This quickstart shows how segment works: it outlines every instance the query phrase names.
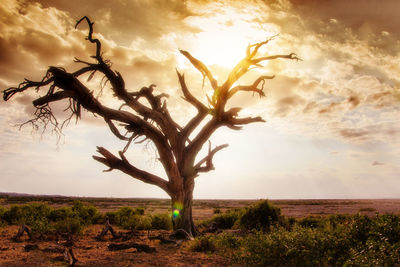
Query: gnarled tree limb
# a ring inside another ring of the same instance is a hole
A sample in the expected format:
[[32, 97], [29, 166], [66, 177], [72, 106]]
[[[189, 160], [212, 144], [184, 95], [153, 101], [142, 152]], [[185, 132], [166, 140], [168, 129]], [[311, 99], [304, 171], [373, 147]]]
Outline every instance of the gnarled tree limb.
[[101, 157], [93, 155], [93, 159], [98, 161], [109, 167], [109, 171], [116, 169], [121, 171], [133, 177], [146, 183], [155, 185], [159, 187], [168, 193], [169, 191], [168, 182], [160, 177], [137, 168], [130, 164], [124, 155], [121, 150], [119, 153], [120, 158], [117, 157], [110, 152], [106, 149], [102, 147], [97, 147], [97, 152], [103, 156]]
[[[212, 161], [215, 154], [219, 151], [229, 146], [226, 144], [220, 145], [211, 150], [211, 143], [209, 140], [209, 144], [208, 155], [199, 161], [194, 167], [197, 172], [207, 172], [215, 169]], [[205, 163], [207, 165], [203, 166], [201, 166]]]
[[189, 60], [195, 68], [199, 70], [203, 76], [207, 77], [210, 82], [211, 85], [214, 90], [217, 89], [218, 85], [218, 84], [216, 80], [211, 73], [204, 63], [199, 60], [195, 58], [188, 52], [183, 50], [179, 50], [182, 55], [189, 59]]

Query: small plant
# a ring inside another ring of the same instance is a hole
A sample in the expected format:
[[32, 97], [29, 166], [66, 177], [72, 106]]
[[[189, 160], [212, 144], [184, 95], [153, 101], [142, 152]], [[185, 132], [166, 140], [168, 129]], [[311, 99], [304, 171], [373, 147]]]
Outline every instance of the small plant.
[[151, 216], [151, 227], [152, 229], [167, 230], [171, 230], [173, 226], [172, 225], [172, 221], [169, 215], [167, 214], [156, 214]]
[[191, 251], [208, 253], [212, 253], [216, 251], [216, 246], [211, 236], [203, 236], [196, 238], [191, 245], [190, 248]]
[[93, 205], [85, 205], [83, 202], [79, 201], [74, 201], [72, 208], [71, 208], [75, 216], [79, 218], [80, 219], [80, 223], [86, 226], [89, 225], [96, 223], [100, 223], [103, 219], [102, 215], [99, 212]]
[[137, 215], [143, 215], [144, 213], [144, 208], [137, 208], [135, 209], [131, 207], [122, 207], [117, 210], [118, 211], [111, 212], [107, 212], [105, 215], [109, 217], [110, 223], [124, 227], [130, 227], [126, 225], [128, 221], [132, 221], [132, 218], [136, 216]]
[[151, 217], [143, 215], [132, 215], [127, 221], [123, 222], [121, 226], [125, 229], [136, 230], [148, 230], [152, 229], [152, 221]]
[[7, 210], [5, 207], [1, 206], [0, 207], [0, 227], [5, 226], [6, 224], [6, 222], [4, 218], [4, 215]]
[[320, 217], [308, 216], [298, 220], [297, 224], [303, 227], [310, 228], [320, 228], [324, 226], [324, 222], [323, 218]]
[[242, 215], [243, 211], [242, 209], [238, 209], [236, 210], [228, 210], [228, 211], [224, 213], [218, 214], [212, 218], [209, 222], [215, 224], [215, 227], [221, 229], [231, 229], [240, 218]]
[[213, 214], [220, 214], [221, 213], [221, 209], [219, 207], [216, 207], [215, 209], [214, 207]]
[[83, 226], [78, 218], [74, 217], [68, 217], [64, 219], [57, 221], [54, 225], [54, 229], [56, 233], [61, 234], [81, 234], [83, 230]]
[[253, 229], [260, 230], [269, 230], [272, 225], [275, 225], [282, 221], [281, 212], [279, 208], [274, 206], [267, 200], [263, 200], [248, 208], [246, 208], [243, 214], [240, 218], [239, 223], [242, 228], [249, 230]]

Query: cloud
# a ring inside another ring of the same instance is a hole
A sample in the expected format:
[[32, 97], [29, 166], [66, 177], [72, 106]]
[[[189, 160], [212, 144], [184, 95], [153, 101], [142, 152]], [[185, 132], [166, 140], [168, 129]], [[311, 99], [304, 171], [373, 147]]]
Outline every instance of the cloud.
[[374, 166], [376, 166], [385, 165], [385, 164], [378, 161], [373, 161], [371, 165]]

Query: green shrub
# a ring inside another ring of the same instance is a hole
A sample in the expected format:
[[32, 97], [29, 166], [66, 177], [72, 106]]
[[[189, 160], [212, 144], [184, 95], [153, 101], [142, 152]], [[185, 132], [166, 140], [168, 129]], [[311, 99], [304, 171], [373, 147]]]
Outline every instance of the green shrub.
[[78, 200], [79, 201], [74, 201], [72, 208], [71, 208], [74, 215], [80, 219], [80, 223], [85, 226], [97, 223], [101, 223], [103, 219], [102, 215], [99, 212], [93, 205], [86, 205], [82, 202]]
[[214, 223], [217, 228], [222, 229], [231, 229], [240, 218], [242, 214], [243, 211], [239, 209], [235, 210], [228, 210], [228, 211], [224, 213], [218, 214], [211, 219], [208, 223]]
[[128, 220], [123, 222], [121, 226], [125, 229], [136, 230], [148, 230], [152, 229], [152, 221], [151, 217], [143, 215], [132, 215]]
[[221, 213], [221, 209], [217, 207], [215, 209], [214, 207], [213, 214], [220, 214]]
[[36, 220], [42, 220], [47, 219], [52, 210], [49, 206], [41, 203], [32, 203], [34, 204], [20, 205], [14, 205], [4, 212], [3, 217], [6, 222], [10, 224], [21, 224], [23, 223], [29, 225]]
[[49, 216], [49, 220], [55, 222], [63, 220], [66, 218], [71, 218], [75, 216], [77, 216], [70, 207], [60, 207], [62, 208], [55, 209], [50, 212]]
[[331, 236], [328, 236], [321, 232], [314, 229], [299, 227], [295, 227], [295, 231], [288, 231], [283, 228], [279, 228], [273, 229], [268, 235], [262, 232], [258, 232], [251, 234], [244, 238], [241, 244], [242, 249], [235, 252], [233, 257], [236, 262], [249, 266], [299, 266], [300, 263], [303, 266], [327, 266], [329, 257], [325, 254], [330, 252]]
[[361, 249], [351, 248], [349, 257], [344, 265], [347, 266], [400, 266], [400, 244], [392, 245], [383, 238], [379, 241], [375, 240], [368, 240], [365, 245]]
[[354, 241], [355, 242], [360, 242], [363, 244], [365, 244], [369, 237], [372, 229], [373, 220], [366, 215], [356, 215], [354, 216], [353, 216], [351, 221], [350, 224], [350, 233], [351, 237]]
[[141, 207], [137, 207], [135, 210], [135, 214], [140, 215], [144, 215], [145, 212], [145, 208]]
[[144, 208], [137, 208], [135, 209], [131, 207], [122, 207], [117, 210], [118, 211], [111, 212], [107, 212], [106, 215], [109, 219], [111, 224], [114, 224], [120, 226], [126, 226], [127, 222], [132, 220], [132, 217], [134, 217], [137, 215], [143, 215], [144, 213]]
[[0, 207], [0, 227], [5, 226], [6, 224], [6, 220], [4, 219], [4, 215], [7, 210], [5, 207], [1, 206]]
[[400, 217], [397, 215], [379, 215], [374, 219], [374, 223], [371, 230], [371, 236], [372, 238], [380, 240], [380, 239], [384, 238], [391, 244], [399, 243], [400, 241]]
[[167, 214], [156, 214], [151, 216], [151, 227], [152, 229], [167, 230], [171, 230], [173, 227], [171, 217]]
[[272, 225], [275, 225], [282, 221], [281, 212], [279, 208], [272, 205], [266, 200], [262, 200], [250, 207], [245, 209], [244, 213], [240, 218], [239, 223], [241, 227], [248, 230], [252, 229], [261, 230], [269, 230]]
[[236, 250], [240, 248], [241, 246], [241, 239], [235, 235], [231, 233], [222, 233], [220, 234], [215, 236], [215, 244], [219, 250], [220, 249], [224, 251], [222, 252], [225, 252], [231, 250]]
[[58, 220], [58, 221], [54, 223], [54, 229], [56, 233], [63, 234], [79, 234], [81, 233], [83, 229], [83, 225], [81, 224], [81, 220], [75, 217], [66, 217], [66, 218], [62, 220]]
[[212, 253], [216, 251], [216, 247], [214, 241], [211, 236], [201, 236], [192, 241], [192, 243], [190, 246], [190, 250], [192, 251], [199, 252]]
[[298, 225], [303, 226], [301, 227], [312, 228], [321, 228], [324, 226], [324, 222], [323, 218], [319, 217], [309, 216], [302, 218], [297, 221]]

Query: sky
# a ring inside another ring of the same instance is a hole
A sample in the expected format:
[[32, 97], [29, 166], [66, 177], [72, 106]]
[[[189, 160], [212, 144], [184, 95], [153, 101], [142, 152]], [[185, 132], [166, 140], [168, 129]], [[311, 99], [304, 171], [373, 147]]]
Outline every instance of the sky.
[[[212, 145], [229, 143], [229, 147], [217, 153], [214, 159], [215, 170], [196, 177], [195, 198], [255, 199], [372, 198], [400, 198], [400, 23], [397, 12], [400, 8], [400, 2], [396, 0], [379, 1], [367, 0], [352, 1], [340, 0], [190, 1], [154, 1], [122, 0], [116, 1], [2, 0], [0, 4], [0, 90], [15, 86], [25, 79], [41, 80], [49, 66], [60, 66], [72, 72], [82, 66], [73, 62], [74, 56], [85, 61], [95, 54], [95, 48], [86, 40], [87, 26], [82, 24], [74, 30], [75, 21], [87, 14], [94, 23], [95, 36], [103, 42], [103, 57], [112, 61], [112, 68], [121, 72], [129, 89], [136, 90], [155, 83], [157, 92], [169, 94], [168, 104], [174, 118], [182, 125], [196, 112], [183, 101], [175, 69], [184, 73], [190, 90], [205, 103], [211, 87], [207, 82], [202, 87], [202, 77], [178, 51], [182, 48], [204, 62], [221, 84], [233, 66], [244, 56], [247, 45], [262, 41], [274, 35], [280, 34], [261, 51], [259, 56], [295, 52], [303, 61], [277, 60], [271, 61], [252, 71], [240, 80], [239, 84], [248, 84], [261, 74], [276, 76], [266, 84], [264, 99], [244, 93], [234, 99], [232, 104], [244, 106], [243, 115], [262, 116], [267, 122], [247, 125], [241, 132], [222, 127], [211, 137]], [[34, 111], [31, 101], [46, 92], [33, 90], [16, 96], [7, 102], [0, 101], [0, 192], [110, 197], [169, 197], [161, 189], [138, 181], [118, 171], [104, 172], [105, 166], [92, 159], [98, 145], [115, 153], [125, 146], [112, 135], [103, 121], [86, 113], [77, 124], [71, 123], [65, 130], [60, 142], [52, 131], [33, 131], [29, 125], [21, 128], [15, 126], [31, 118]], [[165, 177], [151, 145], [135, 145], [126, 153], [132, 164]], [[82, 79], [95, 94], [99, 92], [101, 76], [88, 81]], [[107, 87], [99, 97], [111, 106], [117, 105]], [[53, 107], [59, 117], [63, 117], [62, 108], [68, 104], [62, 103]]]

